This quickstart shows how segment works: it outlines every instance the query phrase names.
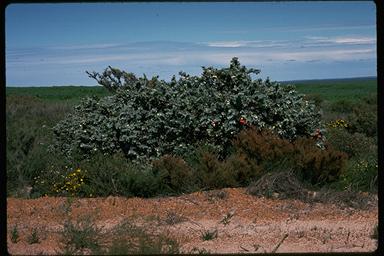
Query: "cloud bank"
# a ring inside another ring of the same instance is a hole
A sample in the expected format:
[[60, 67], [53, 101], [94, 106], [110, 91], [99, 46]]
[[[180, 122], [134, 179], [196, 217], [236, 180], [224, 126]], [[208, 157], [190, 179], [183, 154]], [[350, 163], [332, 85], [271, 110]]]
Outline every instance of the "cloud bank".
[[[241, 40], [216, 41], [208, 42], [183, 42], [161, 41], [146, 42], [97, 44], [85, 45], [66, 45], [38, 48], [6, 48], [6, 71], [7, 85], [21, 83], [22, 79], [28, 80], [28, 76], [35, 76], [39, 72], [45, 71], [45, 75], [52, 78], [51, 83], [62, 83], [58, 77], [62, 73], [66, 74], [67, 81], [73, 79], [73, 83], [91, 83], [85, 74], [85, 70], [101, 71], [109, 65], [117, 67], [140, 75], [144, 73], [151, 75], [159, 74], [162, 79], [169, 80], [171, 76], [181, 70], [194, 74], [199, 74], [202, 66], [226, 66], [232, 57], [237, 56], [242, 64], [267, 70], [267, 75], [272, 77], [284, 73], [280, 70], [280, 74], [275, 71], [288, 62], [294, 68], [300, 68], [300, 65], [305, 66], [321, 64], [325, 67], [342, 62], [369, 62], [372, 66], [376, 61], [376, 37], [346, 36], [324, 37], [307, 35], [305, 37], [293, 40], [255, 40], [251, 41]], [[291, 79], [294, 77], [278, 77], [278, 79]], [[56, 70], [56, 79], [53, 70]], [[373, 65], [372, 72], [376, 69]], [[289, 68], [285, 66], [289, 74]], [[310, 72], [307, 76], [312, 76]]]

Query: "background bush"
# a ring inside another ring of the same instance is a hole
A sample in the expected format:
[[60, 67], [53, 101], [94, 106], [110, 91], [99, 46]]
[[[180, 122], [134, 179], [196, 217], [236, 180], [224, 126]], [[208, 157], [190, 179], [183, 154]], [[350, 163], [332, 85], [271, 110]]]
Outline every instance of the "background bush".
[[327, 138], [329, 143], [336, 149], [343, 152], [347, 153], [349, 158], [363, 158], [369, 155], [372, 156], [377, 156], [377, 146], [374, 139], [372, 137], [368, 137], [362, 133], [350, 133], [347, 129], [343, 128], [328, 128]]
[[312, 138], [298, 138], [294, 143], [295, 152], [294, 159], [296, 164], [295, 168], [302, 179], [309, 182], [314, 185], [323, 185], [337, 181], [345, 168], [347, 161], [347, 156], [345, 153], [335, 150], [329, 145], [323, 150], [321, 149], [314, 143]]
[[159, 185], [159, 189], [162, 193], [173, 194], [189, 192], [194, 191], [194, 173], [190, 166], [181, 158], [176, 156], [166, 155], [159, 159], [152, 162], [152, 171], [155, 177], [157, 177]]
[[314, 185], [322, 185], [329, 182], [337, 181], [343, 170], [345, 168], [347, 157], [345, 153], [335, 150], [328, 145], [324, 150], [318, 147], [314, 138], [306, 137], [299, 137], [292, 142], [286, 139], [281, 138], [276, 134], [270, 131], [258, 131], [254, 128], [240, 133], [235, 140], [234, 145], [236, 152], [244, 156], [248, 163], [252, 163], [252, 165], [258, 167], [253, 169], [258, 171], [247, 177], [247, 180], [261, 177], [265, 173], [273, 171], [289, 171], [293, 170], [298, 174], [301, 179]]
[[347, 170], [342, 174], [340, 185], [345, 189], [350, 189], [356, 191], [363, 191], [378, 192], [378, 163], [377, 158], [371, 157], [364, 160], [360, 160], [354, 159], [349, 162]]
[[67, 104], [61, 102], [47, 103], [35, 97], [27, 96], [19, 96], [9, 95], [6, 100], [6, 151], [7, 181], [7, 193], [12, 194], [22, 193], [25, 188], [31, 185], [32, 180], [47, 168], [47, 163], [55, 160], [55, 157], [48, 153], [47, 150], [53, 139], [53, 135], [50, 128], [67, 114], [72, 111], [72, 107]]
[[377, 137], [377, 125], [378, 127], [377, 118], [377, 106], [375, 105], [371, 105], [363, 104], [358, 107], [353, 110], [353, 111], [347, 118], [350, 124], [350, 125], [349, 129], [351, 133], [362, 133], [368, 136], [369, 137]]

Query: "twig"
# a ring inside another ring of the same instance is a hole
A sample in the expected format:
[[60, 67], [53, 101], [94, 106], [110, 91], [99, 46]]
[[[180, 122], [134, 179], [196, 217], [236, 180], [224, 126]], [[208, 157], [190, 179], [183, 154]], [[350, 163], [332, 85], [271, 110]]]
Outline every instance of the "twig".
[[271, 253], [275, 253], [280, 246], [283, 242], [288, 236], [288, 234], [285, 234], [284, 236], [272, 251]]
[[194, 204], [198, 205], [200, 204], [196, 202], [191, 199], [187, 198], [180, 197], [179, 199], [190, 202]]
[[347, 244], [349, 241], [350, 233], [351, 233], [349, 229], [346, 241]]
[[239, 247], [243, 250], [249, 252], [249, 250], [245, 248], [240, 245]]
[[198, 226], [202, 228], [204, 227], [200, 224], [188, 218], [186, 218], [187, 222], [189, 222]]

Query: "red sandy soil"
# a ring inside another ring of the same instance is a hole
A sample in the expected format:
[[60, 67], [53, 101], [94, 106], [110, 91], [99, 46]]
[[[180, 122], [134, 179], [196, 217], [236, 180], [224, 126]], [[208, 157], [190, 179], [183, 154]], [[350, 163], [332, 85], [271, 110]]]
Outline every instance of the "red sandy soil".
[[[70, 210], [66, 209], [69, 199], [62, 197], [44, 197], [36, 199], [29, 199], [7, 198], [7, 237], [8, 252], [13, 255], [18, 254], [26, 255], [41, 254], [58, 254], [60, 246], [60, 232], [63, 228], [64, 221], [69, 218], [74, 219], [91, 214], [95, 219], [96, 224], [104, 230], [109, 230], [122, 221], [127, 219], [136, 223], [151, 222], [160, 232], [168, 234], [179, 242], [182, 252], [189, 253], [193, 248], [204, 249], [212, 253], [242, 253], [287, 252], [366, 252], [375, 251], [377, 247], [377, 241], [371, 238], [375, 226], [378, 222], [378, 209], [377, 204], [366, 210], [361, 210], [350, 208], [344, 208], [333, 204], [307, 203], [292, 199], [269, 199], [250, 195], [240, 188], [221, 189], [227, 195], [223, 198], [217, 192], [201, 192], [173, 197], [153, 198], [149, 199], [116, 197], [98, 198], [73, 198]], [[202, 238], [202, 234], [207, 231], [217, 229], [217, 238], [205, 242]], [[166, 221], [168, 214], [175, 214], [183, 217], [183, 221], [175, 224]], [[27, 238], [35, 227], [40, 241], [30, 245]], [[19, 234], [19, 240], [16, 244], [11, 241], [11, 232], [16, 223]], [[233, 214], [226, 225], [221, 222], [228, 213]]]

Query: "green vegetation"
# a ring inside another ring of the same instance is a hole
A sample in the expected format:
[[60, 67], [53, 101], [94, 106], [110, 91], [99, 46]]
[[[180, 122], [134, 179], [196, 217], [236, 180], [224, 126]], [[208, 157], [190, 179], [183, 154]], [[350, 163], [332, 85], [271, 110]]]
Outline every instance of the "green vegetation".
[[37, 229], [35, 228], [33, 228], [31, 233], [27, 238], [27, 240], [28, 244], [32, 244], [39, 243], [40, 241], [39, 237], [38, 236]]
[[176, 240], [162, 234], [152, 234], [148, 228], [135, 225], [127, 220], [123, 221], [111, 230], [104, 230], [103, 227], [97, 227], [93, 216], [84, 216], [75, 221], [69, 219], [65, 221], [63, 231], [60, 232], [61, 238], [60, 254], [69, 255], [82, 255], [86, 254], [99, 255], [115, 255], [148, 254], [175, 254], [179, 253], [179, 246]]
[[372, 239], [378, 240], [379, 232], [378, 224], [377, 223], [374, 227], [373, 234], [371, 236]]
[[86, 216], [79, 219], [75, 222], [68, 220], [65, 221], [63, 229], [61, 233], [61, 237], [62, 249], [64, 255], [73, 255], [77, 254], [82, 253], [84, 249], [92, 250], [92, 254], [100, 253], [101, 245], [100, 246], [101, 234], [101, 228], [97, 227], [91, 217], [92, 216]]
[[[72, 138], [69, 129], [79, 124], [74, 117], [94, 118], [91, 113], [106, 113], [124, 105], [114, 106], [120, 99], [135, 100], [124, 91], [118, 92], [100, 87], [6, 88], [7, 196], [37, 197], [45, 195], [79, 196], [86, 197], [115, 195], [149, 197], [161, 195], [173, 195], [195, 191], [231, 187], [246, 186], [260, 179], [264, 174], [277, 171], [293, 171], [301, 181], [314, 186], [331, 185], [341, 190], [348, 189], [376, 192], [377, 188], [377, 119], [376, 80], [357, 80], [316, 81], [295, 86], [298, 92], [307, 94], [303, 101], [297, 96], [292, 108], [290, 125], [277, 129], [277, 134], [267, 129], [260, 131], [250, 128], [258, 124], [251, 113], [274, 112], [275, 96], [286, 101], [292, 98], [284, 95], [292, 90], [282, 89], [274, 83], [258, 80], [252, 85], [259, 86], [258, 95], [267, 95], [262, 104], [254, 104], [254, 110], [242, 112], [234, 105], [223, 112], [228, 113], [234, 109], [238, 112], [228, 120], [221, 119], [213, 126], [211, 121], [216, 118], [216, 111], [223, 103], [215, 96], [216, 105], [209, 101], [210, 94], [203, 97], [207, 103], [192, 102], [200, 98], [186, 95], [168, 103], [179, 104], [174, 114], [169, 107], [164, 113], [168, 116], [162, 120], [172, 123], [166, 128], [175, 132], [164, 139], [159, 154], [153, 152], [151, 160], [132, 162], [127, 155], [128, 151], [102, 151], [113, 141], [120, 145], [116, 139], [96, 139], [89, 135], [85, 139], [97, 145], [97, 152], [85, 155], [83, 150], [73, 150], [70, 156], [65, 157], [51, 146], [55, 143], [55, 132], [68, 139]], [[211, 68], [204, 69], [202, 81], [210, 81], [219, 78], [211, 92], [238, 96], [242, 91], [233, 93], [234, 87], [224, 87], [249, 83], [249, 87], [238, 87], [244, 90], [251, 90], [250, 81], [243, 73], [246, 69], [233, 61], [231, 68], [219, 70]], [[147, 110], [139, 113], [149, 115], [148, 121], [134, 123], [135, 127], [144, 127], [135, 137], [136, 147], [145, 146], [140, 155], [144, 156], [159, 145], [151, 149], [152, 143], [147, 134], [155, 141], [162, 134], [158, 131], [148, 132], [149, 128], [158, 129], [161, 125], [149, 121], [159, 112]], [[307, 113], [323, 112], [319, 125], [325, 126], [326, 132], [313, 134], [317, 121], [308, 126], [300, 126], [299, 118], [295, 118], [295, 110], [306, 99], [314, 100], [316, 106]], [[182, 113], [186, 115], [196, 107], [209, 105], [208, 112], [201, 115], [199, 120], [208, 119], [207, 123], [194, 124], [194, 118], [190, 117], [191, 123], [178, 123], [174, 120]], [[281, 111], [269, 122], [271, 115], [261, 116], [266, 128], [272, 128], [274, 123], [279, 124], [286, 113], [282, 106]], [[94, 136], [109, 134], [108, 114], [103, 114], [102, 126], [104, 130], [99, 133], [94, 128], [101, 129], [96, 121], [90, 127]], [[188, 91], [197, 78], [181, 73], [182, 79], [174, 82]], [[246, 109], [256, 98], [243, 96], [240, 107]], [[191, 128], [201, 130], [199, 136], [195, 135], [187, 140], [184, 132]], [[141, 83], [158, 83], [163, 86], [161, 81], [141, 78]], [[148, 96], [144, 102], [151, 102], [151, 89], [145, 89], [144, 95]], [[285, 133], [291, 127], [299, 128], [292, 137]], [[191, 99], [190, 107], [183, 110], [183, 101]], [[231, 74], [242, 78], [237, 82], [226, 75]], [[189, 146], [180, 151], [175, 148], [182, 143]], [[116, 113], [116, 121], [126, 111]], [[101, 97], [83, 100], [85, 96]], [[56, 125], [66, 119], [66, 125]], [[167, 96], [158, 91], [160, 98]]]
[[56, 86], [54, 87], [6, 87], [6, 97], [13, 96], [26, 96], [33, 97], [39, 100], [51, 102], [65, 102], [71, 104], [77, 103], [85, 97], [90, 96], [95, 96], [102, 97], [106, 96], [110, 94], [104, 87], [98, 86]]
[[[310, 95], [313, 97], [317, 97], [322, 100], [333, 102], [340, 100], [350, 100], [352, 99], [357, 102], [361, 101], [363, 97], [371, 95], [376, 95], [377, 91], [377, 78], [368, 78], [366, 79], [352, 79], [316, 80], [289, 82], [289, 83], [295, 85], [295, 89], [301, 94]], [[74, 103], [79, 103], [84, 97], [91, 96], [105, 97], [112, 94], [102, 86], [54, 86], [52, 87], [6, 87], [6, 97], [13, 96], [30, 96], [45, 101], [53, 102], [62, 101]], [[282, 82], [283, 85], [288, 83], [288, 82]]]
[[17, 225], [14, 225], [14, 226], [11, 232], [11, 239], [12, 243], [17, 243], [19, 240], [19, 234], [18, 230]]
[[164, 234], [155, 234], [152, 232], [150, 227], [140, 227], [127, 220], [119, 224], [112, 232], [111, 237], [114, 238], [111, 244], [108, 248], [106, 254], [111, 255], [121, 255], [142, 254], [146, 255], [153, 254], [179, 254], [180, 250], [178, 242], [174, 239]]
[[208, 230], [204, 232], [203, 233], [201, 237], [201, 238], [203, 241], [207, 241], [212, 240], [218, 237], [218, 233], [217, 229], [211, 229], [213, 230]]
[[296, 89], [301, 93], [308, 95], [317, 95], [326, 101], [334, 102], [338, 101], [345, 100], [356, 103], [360, 101], [362, 97], [377, 93], [377, 79], [373, 78], [369, 78], [363, 79], [355, 78], [357, 79], [338, 79], [320, 80], [316, 80], [300, 81], [294, 82]]

